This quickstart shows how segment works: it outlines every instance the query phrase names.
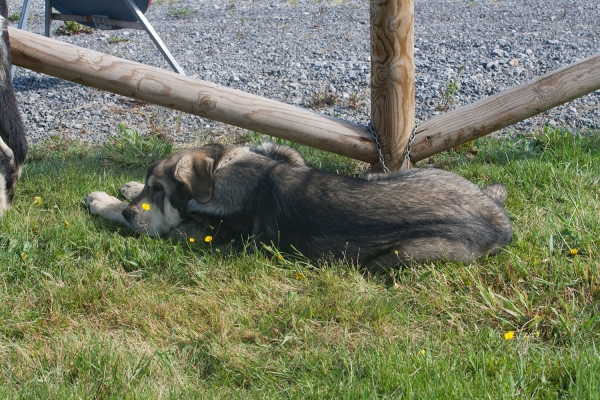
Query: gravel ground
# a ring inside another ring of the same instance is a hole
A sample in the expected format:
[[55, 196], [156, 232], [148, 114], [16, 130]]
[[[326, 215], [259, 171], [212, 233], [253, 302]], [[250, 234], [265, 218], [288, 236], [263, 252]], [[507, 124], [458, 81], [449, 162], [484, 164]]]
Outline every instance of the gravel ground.
[[[319, 108], [321, 112], [365, 124], [369, 122], [369, 10], [367, 1], [275, 0], [155, 0], [145, 15], [188, 75], [303, 107]], [[422, 121], [448, 109], [467, 104], [594, 54], [600, 52], [600, 3], [596, 0], [415, 0], [415, 44], [417, 119]], [[164, 132], [177, 143], [192, 144], [212, 140], [237, 140], [244, 130], [194, 116], [130, 99], [18, 68], [13, 79], [31, 143], [38, 143], [54, 135], [97, 143], [101, 143], [118, 132], [117, 125], [122, 123], [143, 133], [153, 131]], [[54, 37], [59, 40], [150, 65], [170, 69], [145, 32], [133, 30], [105, 31], [95, 30], [90, 34]], [[518, 124], [498, 134], [538, 129], [548, 124], [578, 128], [600, 129], [600, 90]], [[29, 26], [30, 32], [43, 33], [43, 0], [33, 1]], [[448, 105], [446, 99], [448, 83], [458, 81], [458, 86]], [[9, 1], [10, 14], [19, 12], [21, 2]], [[319, 97], [331, 96], [334, 105], [318, 104]], [[53, 30], [62, 25], [54, 21]]]

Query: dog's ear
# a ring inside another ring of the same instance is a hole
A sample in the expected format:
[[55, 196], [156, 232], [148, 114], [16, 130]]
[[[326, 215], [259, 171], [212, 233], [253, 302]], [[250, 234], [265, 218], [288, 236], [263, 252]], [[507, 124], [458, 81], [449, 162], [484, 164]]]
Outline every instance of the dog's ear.
[[194, 199], [200, 203], [205, 203], [211, 200], [213, 188], [213, 170], [214, 160], [205, 156], [201, 156], [192, 154], [188, 154], [181, 158], [176, 165], [174, 175], [175, 179], [183, 184], [192, 195]]

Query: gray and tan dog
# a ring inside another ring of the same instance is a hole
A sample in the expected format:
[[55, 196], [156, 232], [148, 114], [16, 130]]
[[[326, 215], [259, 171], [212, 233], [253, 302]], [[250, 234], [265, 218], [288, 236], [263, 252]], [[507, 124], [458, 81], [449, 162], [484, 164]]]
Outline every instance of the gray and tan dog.
[[103, 192], [93, 192], [86, 198], [90, 212], [120, 223], [136, 232], [160, 237], [201, 240], [210, 235], [212, 246], [242, 249], [250, 241], [278, 246], [280, 251], [291, 254], [298, 253], [313, 260], [331, 256], [356, 262], [372, 269], [414, 261], [457, 260], [466, 262], [496, 253], [512, 239], [511, 223], [503, 207], [507, 194], [504, 184], [495, 184], [481, 188], [455, 174], [436, 169], [416, 169], [386, 174], [373, 174], [364, 179], [347, 177], [308, 167], [299, 153], [289, 147], [268, 143], [253, 147], [210, 144], [197, 149], [181, 151], [152, 165], [148, 170], [145, 184], [131, 182], [121, 187], [121, 193], [132, 200], [129, 205]]
[[6, 0], [0, 0], [0, 219], [6, 210], [10, 209], [14, 196], [14, 185], [20, 174], [27, 151], [27, 146], [24, 125], [19, 112], [11, 78], [11, 59], [9, 43], [7, 14], [8, 8]]

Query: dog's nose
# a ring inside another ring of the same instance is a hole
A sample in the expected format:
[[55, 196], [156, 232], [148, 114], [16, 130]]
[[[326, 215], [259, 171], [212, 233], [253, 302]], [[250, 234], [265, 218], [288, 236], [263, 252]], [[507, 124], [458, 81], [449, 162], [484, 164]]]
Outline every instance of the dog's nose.
[[134, 213], [129, 207], [122, 210], [122, 214], [124, 218], [127, 222], [130, 222], [133, 217]]

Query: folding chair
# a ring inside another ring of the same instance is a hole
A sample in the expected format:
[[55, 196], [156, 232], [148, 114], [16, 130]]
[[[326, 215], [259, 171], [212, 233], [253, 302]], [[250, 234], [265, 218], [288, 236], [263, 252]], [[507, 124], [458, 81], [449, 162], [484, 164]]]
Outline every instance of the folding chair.
[[[52, 20], [75, 21], [96, 29], [109, 30], [127, 28], [145, 30], [173, 69], [180, 74], [185, 75], [184, 71], [177, 62], [144, 15], [152, 0], [45, 0], [45, 36], [50, 37]], [[24, 0], [18, 25], [18, 29], [26, 29], [27, 21], [31, 0]], [[54, 7], [60, 14], [51, 12]]]

